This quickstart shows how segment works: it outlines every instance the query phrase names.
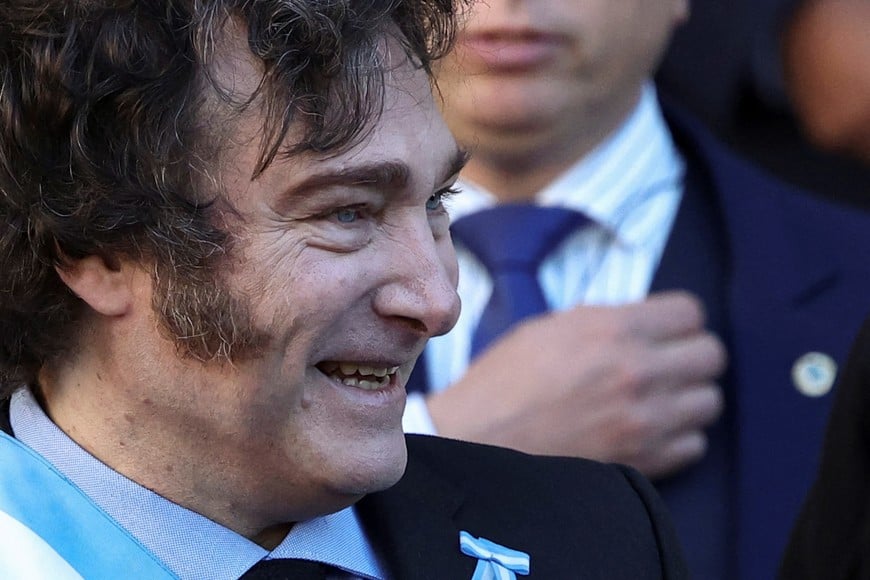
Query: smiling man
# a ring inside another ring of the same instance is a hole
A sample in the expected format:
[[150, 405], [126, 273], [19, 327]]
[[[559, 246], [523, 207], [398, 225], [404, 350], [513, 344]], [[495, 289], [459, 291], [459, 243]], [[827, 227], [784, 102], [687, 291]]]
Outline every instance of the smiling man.
[[683, 578], [684, 568], [662, 505], [646, 481], [630, 469], [576, 460], [535, 458], [495, 448], [402, 434], [406, 378], [429, 337], [447, 332], [458, 318], [457, 268], [443, 202], [466, 158], [445, 126], [431, 97], [430, 64], [450, 46], [458, 6], [449, 1], [317, 2], [309, 0], [13, 1], [0, 6], [0, 248], [0, 576], [16, 578], [488, 578], [532, 574], [539, 578]]

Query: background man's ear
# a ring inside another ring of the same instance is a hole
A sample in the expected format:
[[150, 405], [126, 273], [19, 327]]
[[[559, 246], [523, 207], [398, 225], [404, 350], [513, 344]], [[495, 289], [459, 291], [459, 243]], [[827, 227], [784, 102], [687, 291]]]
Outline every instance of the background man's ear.
[[56, 271], [66, 285], [95, 311], [106, 316], [118, 316], [127, 313], [131, 305], [133, 296], [130, 273], [122, 265], [112, 262], [101, 256], [89, 256], [56, 267]]

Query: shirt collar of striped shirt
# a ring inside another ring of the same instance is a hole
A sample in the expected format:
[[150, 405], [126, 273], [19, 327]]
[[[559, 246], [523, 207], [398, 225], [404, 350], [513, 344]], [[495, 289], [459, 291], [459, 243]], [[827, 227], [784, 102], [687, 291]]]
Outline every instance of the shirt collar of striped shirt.
[[[602, 228], [606, 228], [622, 243], [632, 245], [644, 243], [650, 234], [645, 227], [638, 227], [637, 210], [655, 201], [659, 195], [669, 195], [680, 186], [684, 172], [684, 163], [674, 143], [664, 118], [652, 82], [644, 86], [637, 106], [621, 126], [609, 137], [591, 152], [579, 160], [559, 177], [536, 195], [537, 203], [547, 206], [569, 207], [584, 213]], [[496, 204], [496, 198], [482, 187], [467, 181], [461, 181], [462, 194], [450, 200], [449, 209], [453, 220]]]

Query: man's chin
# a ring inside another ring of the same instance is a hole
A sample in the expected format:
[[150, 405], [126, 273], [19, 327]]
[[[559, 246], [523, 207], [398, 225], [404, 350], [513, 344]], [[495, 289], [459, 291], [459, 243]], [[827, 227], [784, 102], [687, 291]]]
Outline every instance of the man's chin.
[[371, 453], [361, 454], [354, 459], [355, 468], [347, 472], [346, 478], [343, 486], [343, 492], [349, 495], [360, 496], [388, 489], [397, 483], [403, 477], [407, 464], [407, 450], [403, 433], [400, 438], [395, 438]]

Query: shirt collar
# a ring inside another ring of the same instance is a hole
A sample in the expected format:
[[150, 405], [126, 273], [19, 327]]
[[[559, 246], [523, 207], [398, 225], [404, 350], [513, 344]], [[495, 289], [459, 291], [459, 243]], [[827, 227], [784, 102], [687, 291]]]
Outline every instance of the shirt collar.
[[385, 572], [363, 531], [354, 509], [350, 507], [336, 513], [296, 524], [278, 547], [271, 553], [244, 537], [205, 517], [171, 502], [118, 473], [91, 455], [71, 439], [48, 418], [28, 388], [21, 388], [13, 396], [10, 407], [11, 424], [16, 438], [46, 459], [181, 578], [205, 577], [212, 578], [237, 578], [260, 560], [266, 558], [301, 557], [325, 562], [365, 578], [385, 578]]
[[[640, 244], [649, 236], [645, 228], [636, 226], [637, 210], [654, 200], [657, 195], [670, 193], [681, 182], [684, 171], [684, 163], [672, 139], [660, 107], [653, 84], [648, 82], [643, 87], [639, 101], [634, 110], [613, 134], [573, 165], [536, 195], [536, 201], [539, 205], [566, 207], [582, 212], [599, 225], [610, 230], [618, 239], [627, 244]], [[460, 181], [462, 193], [449, 201], [448, 207], [453, 219], [497, 204], [496, 197], [479, 185], [466, 181]]]

